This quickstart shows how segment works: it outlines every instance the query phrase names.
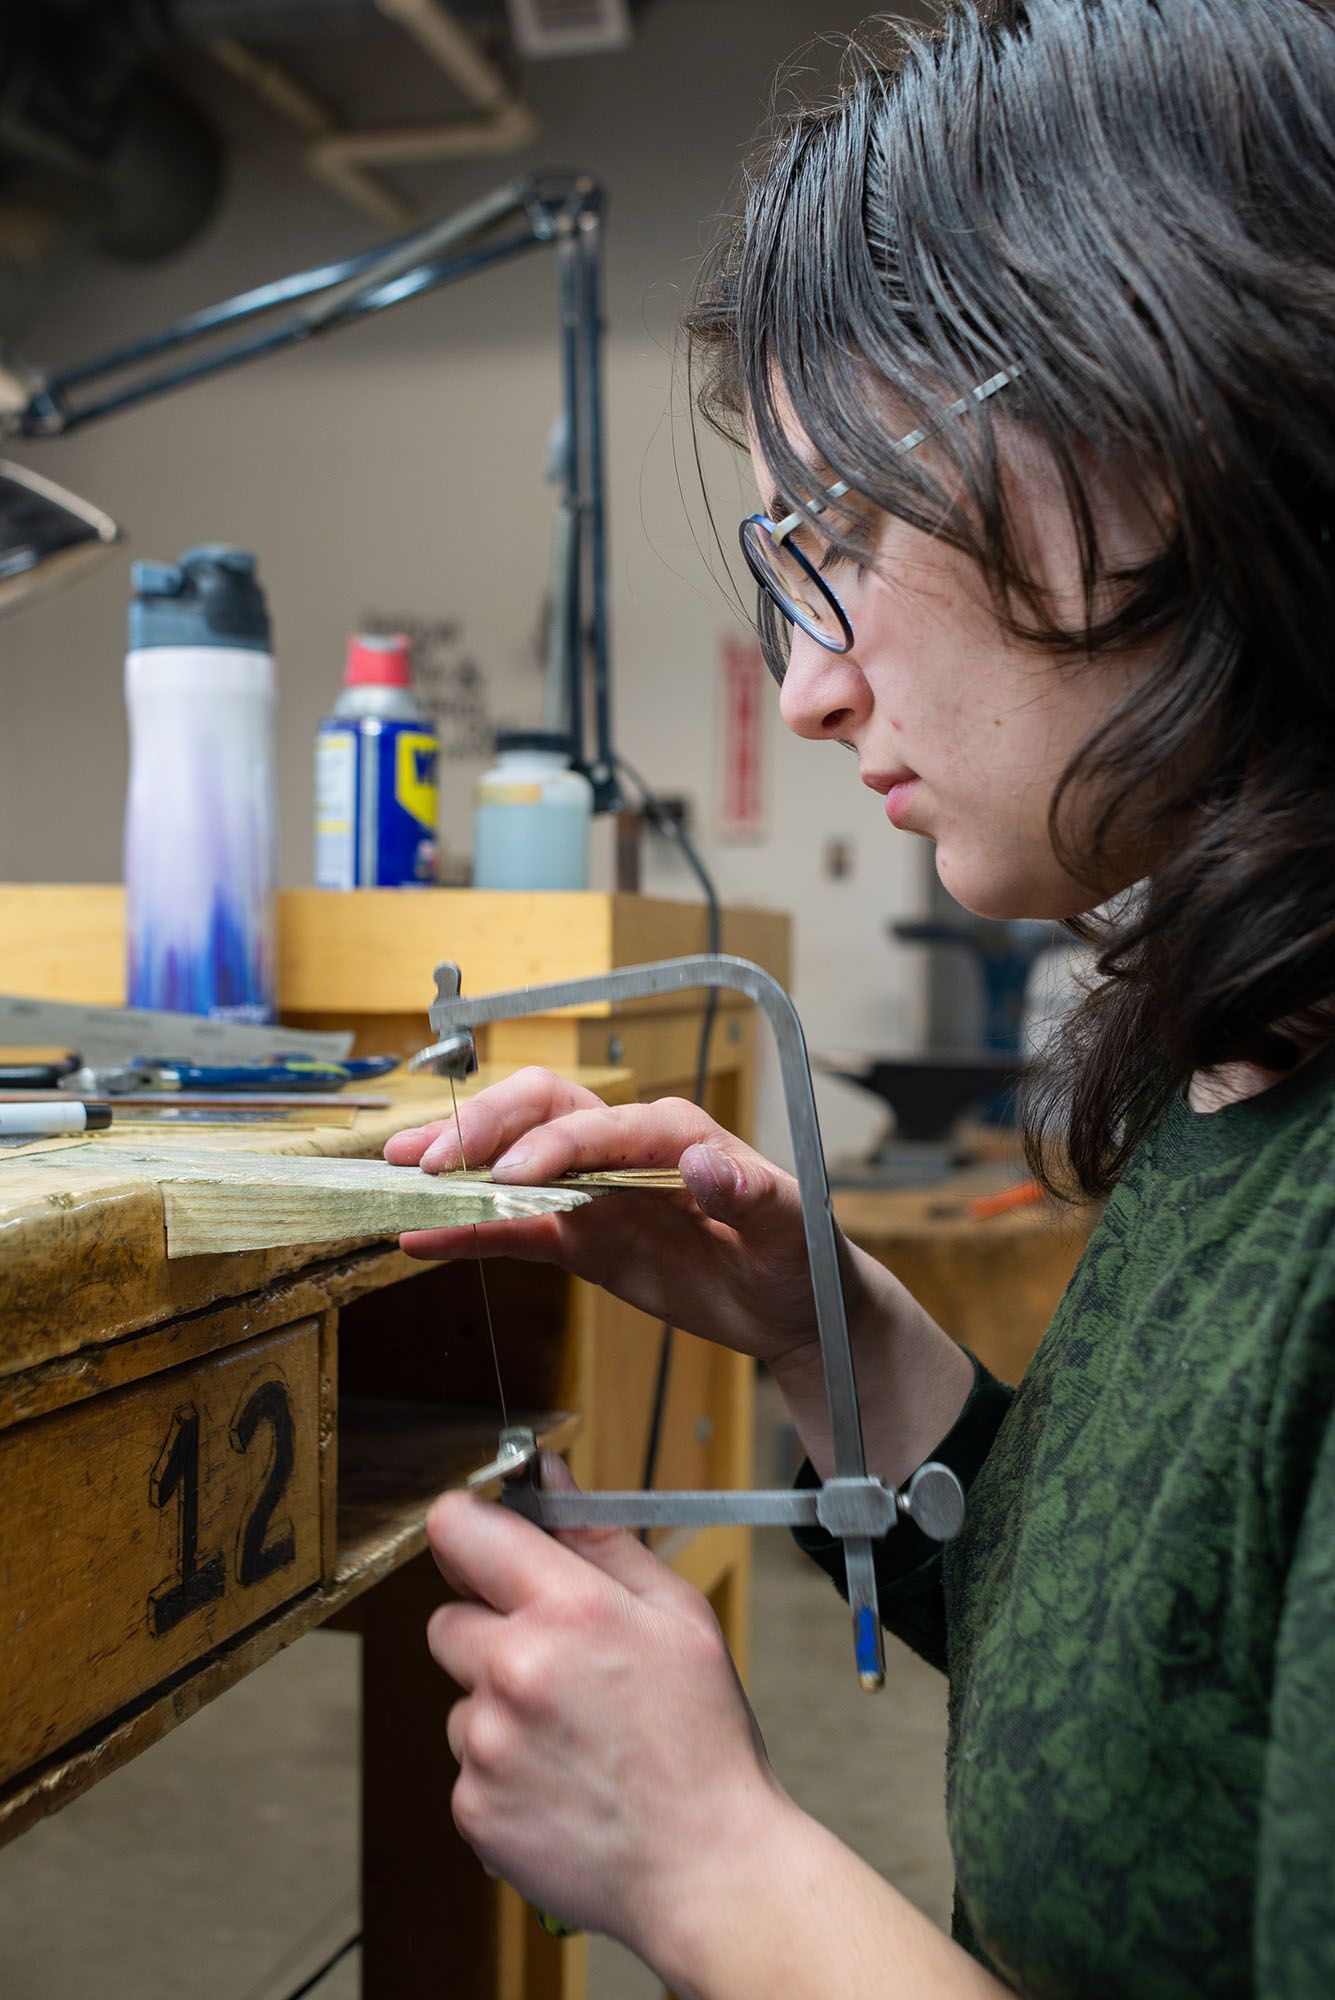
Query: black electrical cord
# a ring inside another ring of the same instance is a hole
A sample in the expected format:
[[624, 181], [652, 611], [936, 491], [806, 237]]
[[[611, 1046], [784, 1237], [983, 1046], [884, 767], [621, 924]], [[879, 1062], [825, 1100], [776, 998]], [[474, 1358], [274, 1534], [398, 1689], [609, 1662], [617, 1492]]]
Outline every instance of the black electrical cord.
[[348, 1938], [299, 1985], [286, 1996], [286, 2000], [302, 2000], [362, 1941], [362, 1932], [358, 1930]]
[[[614, 762], [636, 791], [648, 823], [672, 838], [700, 884], [705, 900], [707, 919], [707, 950], [714, 955], [721, 950], [721, 908], [712, 876], [678, 817], [667, 811], [640, 773], [619, 754]], [[645, 1491], [653, 1489], [659, 1456], [673, 1350], [673, 1324], [664, 1319], [661, 1330], [660, 1346], [646, 1442], [642, 1486]], [[718, 988], [709, 988], [703, 1008], [693, 1091], [694, 1102], [702, 1107], [708, 1081], [709, 1059], [719, 1000]], [[641, 1541], [647, 1540], [647, 1531], [641, 1531]]]
[[[340, 1929], [352, 1917], [345, 1898], [341, 1898], [334, 1908], [325, 1912], [256, 1982], [246, 1988], [243, 2000], [259, 2000], [280, 1990], [285, 1979], [295, 1973], [336, 1927]], [[301, 2000], [361, 1942], [364, 1933], [357, 1927], [294, 1989], [283, 1994], [283, 2000]]]

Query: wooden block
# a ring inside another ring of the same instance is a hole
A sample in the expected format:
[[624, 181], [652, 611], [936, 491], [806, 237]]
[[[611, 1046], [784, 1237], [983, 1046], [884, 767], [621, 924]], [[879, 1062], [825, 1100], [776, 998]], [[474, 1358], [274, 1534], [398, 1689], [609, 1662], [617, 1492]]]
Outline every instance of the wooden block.
[[[658, 958], [699, 953], [708, 949], [708, 920], [703, 904], [627, 894], [612, 897], [613, 964], [627, 965]], [[792, 917], [778, 910], [740, 906], [722, 910], [721, 947], [726, 954], [747, 958], [763, 966], [786, 988], [790, 981]], [[682, 1003], [698, 1007], [698, 996], [688, 990]], [[724, 1004], [739, 997], [724, 990], [719, 997]], [[644, 1004], [651, 1008], [662, 1007], [661, 998]]]
[[[423, 1012], [432, 995], [433, 964], [447, 956], [460, 964], [467, 992], [477, 993], [574, 978], [647, 960], [697, 953], [707, 948], [707, 919], [701, 904], [596, 892], [496, 892], [457, 890], [324, 892], [292, 889], [279, 898], [279, 993], [282, 1007], [315, 1016]], [[783, 981], [787, 980], [790, 920], [780, 913], [743, 909], [723, 912], [723, 949], [759, 961]], [[611, 1012], [608, 1002], [591, 1002], [577, 1010], [582, 1017]], [[673, 1003], [661, 997], [628, 1006], [661, 1011]], [[689, 1009], [699, 1004], [696, 995], [685, 993], [676, 1004]]]
[[24, 1770], [153, 1690], [319, 1581], [322, 1567], [320, 1321], [310, 1319], [119, 1391], [18, 1426], [0, 1435], [0, 1491], [5, 1495], [5, 1527], [0, 1555], [0, 1780]]
[[573, 1210], [602, 1194], [633, 1189], [668, 1189], [682, 1185], [677, 1175], [635, 1170], [574, 1176], [554, 1187], [528, 1187], [493, 1183], [484, 1172], [435, 1175], [378, 1161], [231, 1154], [170, 1155], [159, 1165], [169, 1258], [398, 1234], [405, 1230], [508, 1221]]
[[573, 1210], [595, 1197], [588, 1188], [519, 1188], [494, 1184], [471, 1176], [435, 1175], [378, 1161], [232, 1155], [163, 1161], [160, 1171], [169, 1258], [299, 1244], [393, 1236], [410, 1229], [478, 1224]]
[[[279, 1005], [285, 1015], [415, 1015], [424, 1024], [435, 963], [448, 956], [460, 963], [470, 993], [587, 975], [614, 966], [705, 950], [706, 916], [700, 903], [597, 892], [499, 892], [423, 888], [419, 890], [281, 891], [277, 903]], [[3, 991], [117, 1006], [124, 1002], [124, 893], [120, 885], [0, 884], [0, 960], [4, 965]], [[757, 961], [787, 983], [790, 920], [777, 912], [741, 908], [723, 912], [723, 949]], [[607, 1002], [580, 1009], [581, 1014], [607, 1014]]]
[[279, 899], [278, 984], [282, 1007], [306, 1013], [416, 1013], [422, 1020], [434, 993], [433, 969], [445, 957], [459, 961], [470, 993], [510, 988], [597, 971], [611, 963], [609, 898], [594, 892], [493, 892], [428, 890], [288, 891]]
[[52, 1000], [115, 1006], [125, 1005], [124, 891], [119, 885], [0, 884], [0, 988], [8, 993]]

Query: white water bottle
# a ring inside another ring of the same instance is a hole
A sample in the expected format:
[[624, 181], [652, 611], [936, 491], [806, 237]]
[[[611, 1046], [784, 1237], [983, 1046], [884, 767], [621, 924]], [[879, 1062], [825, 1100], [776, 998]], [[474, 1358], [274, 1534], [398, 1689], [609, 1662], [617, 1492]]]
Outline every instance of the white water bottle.
[[273, 898], [276, 876], [273, 727], [275, 686], [269, 618], [253, 554], [228, 546], [208, 545], [187, 551], [176, 565], [135, 562], [125, 678], [131, 754], [125, 837], [127, 924], [127, 1004], [242, 1021], [269, 1022], [274, 1008]]

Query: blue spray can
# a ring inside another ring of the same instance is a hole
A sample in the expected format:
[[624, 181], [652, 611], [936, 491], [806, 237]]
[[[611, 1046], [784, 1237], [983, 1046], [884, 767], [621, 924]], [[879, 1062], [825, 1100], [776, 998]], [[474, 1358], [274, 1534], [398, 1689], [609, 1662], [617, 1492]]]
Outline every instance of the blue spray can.
[[320, 889], [429, 886], [437, 875], [437, 734], [421, 711], [412, 687], [410, 644], [406, 638], [362, 635], [350, 639], [343, 687], [332, 714], [319, 726], [315, 756], [315, 884]]
[[269, 617], [252, 553], [221, 544], [187, 550], [177, 563], [135, 562], [125, 679], [130, 738], [130, 773], [125, 832], [128, 1005], [263, 1023], [274, 1018], [273, 896], [276, 874], [273, 731], [275, 684]]

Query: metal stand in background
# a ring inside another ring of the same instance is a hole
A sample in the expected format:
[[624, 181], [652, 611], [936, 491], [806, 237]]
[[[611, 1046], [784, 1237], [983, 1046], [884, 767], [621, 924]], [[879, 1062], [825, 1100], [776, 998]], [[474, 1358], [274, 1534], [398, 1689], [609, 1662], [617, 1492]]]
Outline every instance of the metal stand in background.
[[[622, 805], [612, 743], [603, 445], [601, 248], [604, 196], [599, 183], [581, 174], [549, 173], [519, 178], [456, 213], [363, 253], [253, 288], [92, 360], [48, 373], [10, 360], [0, 371], [0, 439], [48, 439], [344, 326], [537, 247], [552, 245], [558, 253], [562, 405], [558, 423], [560, 486], [551, 670], [560, 685], [573, 762], [592, 782], [595, 811], [618, 811]], [[40, 481], [0, 465], [0, 608], [28, 592], [58, 553], [70, 564], [100, 554], [116, 539], [114, 523], [48, 484], [44, 508]], [[297, 308], [266, 328], [192, 358], [149, 365], [289, 306]], [[592, 744], [587, 741], [586, 679], [592, 695]], [[98, 394], [92, 387], [121, 374], [131, 378]]]
[[412, 1068], [460, 1077], [475, 1066], [472, 1029], [485, 1024], [595, 1001], [641, 998], [699, 988], [737, 990], [758, 1003], [770, 1024], [777, 1051], [800, 1196], [832, 1434], [835, 1475], [816, 1491], [752, 1491], [549, 1493], [531, 1484], [527, 1475], [537, 1449], [530, 1434], [507, 1432], [488, 1475], [501, 1478], [504, 1501], [549, 1530], [613, 1525], [631, 1528], [721, 1525], [819, 1526], [843, 1542], [858, 1675], [864, 1688], [879, 1688], [885, 1675], [872, 1544], [907, 1517], [938, 1541], [952, 1538], [963, 1524], [964, 1496], [954, 1472], [930, 1461], [900, 1491], [866, 1472], [860, 1413], [829, 1189], [803, 1029], [791, 999], [769, 974], [749, 960], [722, 954], [705, 954], [614, 970], [593, 977], [468, 998], [461, 996], [459, 967], [448, 962], [436, 967], [437, 998], [428, 1013], [437, 1041], [413, 1059]]

